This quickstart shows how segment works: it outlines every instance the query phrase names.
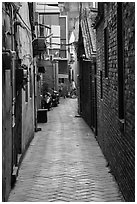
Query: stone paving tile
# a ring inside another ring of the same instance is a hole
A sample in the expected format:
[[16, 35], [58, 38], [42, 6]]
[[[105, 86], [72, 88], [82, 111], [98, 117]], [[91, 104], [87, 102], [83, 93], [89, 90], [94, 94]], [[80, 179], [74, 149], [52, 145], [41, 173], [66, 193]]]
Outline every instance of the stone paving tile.
[[105, 167], [107, 163], [95, 138], [91, 130], [81, 117], [75, 117], [77, 114], [77, 99], [62, 99], [59, 106], [48, 112], [48, 123], [39, 125], [42, 129], [42, 131], [36, 133], [25, 156], [20, 169], [18, 179], [13, 190], [11, 191], [8, 202], [122, 202], [124, 201], [116, 183], [113, 177], [109, 172], [109, 169]]

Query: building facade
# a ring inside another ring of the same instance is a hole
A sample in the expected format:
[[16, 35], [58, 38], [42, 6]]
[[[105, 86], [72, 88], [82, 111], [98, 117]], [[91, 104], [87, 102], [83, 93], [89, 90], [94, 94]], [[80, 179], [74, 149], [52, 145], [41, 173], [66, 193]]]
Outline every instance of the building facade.
[[60, 26], [60, 32], [61, 46], [59, 54], [60, 57], [59, 62], [58, 77], [58, 81], [60, 87], [61, 83], [63, 83], [67, 90], [66, 91], [68, 90], [69, 85], [68, 68], [68, 26], [67, 28], [68, 19], [67, 15], [64, 15], [60, 12], [59, 22]]
[[[69, 79], [70, 83], [73, 79], [75, 81], [77, 88], [78, 89], [79, 89], [78, 84], [79, 84], [78, 80], [79, 76], [79, 65], [77, 57], [78, 39], [79, 31], [79, 27], [80, 11], [81, 4], [83, 10], [86, 9], [92, 9], [95, 11], [96, 11], [97, 3], [93, 2], [81, 2], [83, 3], [77, 2], [61, 2], [59, 5], [61, 12], [62, 15], [67, 15], [68, 20], [67, 24], [68, 28], [68, 39], [69, 43], [68, 56], [68, 63]], [[88, 41], [87, 44], [89, 44]]]
[[79, 113], [85, 120], [95, 133], [95, 136], [108, 162], [108, 168], [110, 168], [126, 201], [135, 201], [135, 4], [127, 2], [123, 3], [119, 3], [115, 2], [111, 3], [106, 3], [100, 2], [98, 5], [98, 12], [96, 15], [93, 8], [88, 9], [81, 4], [80, 9], [79, 35], [78, 46], [79, 78]]
[[[52, 92], [52, 88], [57, 90], [58, 84], [57, 86], [58, 78], [58, 62], [60, 46], [60, 31], [59, 18], [60, 12], [58, 6], [58, 4], [49, 4], [41, 2], [38, 3], [34, 3], [35, 5], [35, 27], [36, 39], [41, 39], [42, 44], [45, 45], [45, 51], [43, 48], [39, 54], [38, 56], [37, 54], [37, 65], [39, 69], [39, 97], [42, 93], [43, 95], [43, 90], [47, 91]], [[41, 100], [39, 100], [38, 102], [38, 106], [40, 109], [41, 105]]]
[[30, 21], [31, 16], [29, 10], [30, 12], [30, 6], [27, 2], [19, 3], [10, 3], [2, 3], [2, 109], [2, 164], [2, 200], [7, 201], [9, 193], [16, 179], [17, 174], [21, 160], [28, 146], [34, 135], [35, 126], [34, 89], [34, 84], [35, 72], [33, 64], [32, 34], [32, 31]]
[[35, 3], [36, 8], [36, 12], [35, 15], [37, 16], [36, 20], [39, 25], [36, 29], [37, 36], [45, 38], [47, 52], [42, 55], [38, 60], [38, 66], [42, 67], [45, 69], [45, 73], [41, 74], [41, 81], [43, 85], [41, 86], [45, 86], [47, 87], [47, 91], [52, 92], [53, 88], [54, 89], [58, 91], [60, 82], [65, 84], [68, 85], [68, 50], [67, 45], [68, 47], [67, 28], [67, 16], [65, 15], [61, 15], [60, 9], [58, 5], [58, 3]]
[[94, 23], [97, 13], [97, 8], [93, 8], [92, 5], [88, 7], [84, 8], [86, 7], [81, 2], [80, 9], [79, 32], [79, 36], [77, 49], [78, 55], [78, 65], [79, 69], [78, 86], [78, 92], [79, 110], [78, 108], [79, 113], [93, 130], [96, 136], [97, 132], [97, 101], [96, 82], [97, 84], [96, 77], [96, 34], [94, 26], [93, 27]]
[[97, 124], [98, 131], [97, 138], [103, 152], [108, 161], [109, 166], [123, 194], [126, 201], [135, 201], [135, 128], [135, 4], [126, 2], [124, 3], [114, 3], [99, 3], [98, 10], [98, 15], [96, 19], [96, 25], [97, 53]]

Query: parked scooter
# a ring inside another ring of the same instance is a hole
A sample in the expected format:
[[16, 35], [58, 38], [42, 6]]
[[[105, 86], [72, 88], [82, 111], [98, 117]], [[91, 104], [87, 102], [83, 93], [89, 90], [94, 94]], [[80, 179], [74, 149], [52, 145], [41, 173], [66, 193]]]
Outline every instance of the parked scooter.
[[59, 93], [58, 92], [54, 90], [52, 94], [52, 106], [55, 107], [59, 104]]
[[44, 94], [41, 102], [41, 108], [42, 108], [50, 110], [50, 109], [52, 106], [52, 97], [50, 93], [48, 92], [46, 92], [45, 96]]
[[56, 96], [57, 103], [59, 104], [59, 97], [60, 99], [59, 94], [57, 91], [54, 91], [54, 93]]

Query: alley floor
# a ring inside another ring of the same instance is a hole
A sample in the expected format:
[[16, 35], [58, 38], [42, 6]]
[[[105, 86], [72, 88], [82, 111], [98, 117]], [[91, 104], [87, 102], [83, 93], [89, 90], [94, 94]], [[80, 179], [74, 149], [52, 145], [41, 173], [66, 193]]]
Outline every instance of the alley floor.
[[27, 151], [20, 168], [18, 178], [16, 183], [10, 194], [8, 202], [62, 202], [60, 201], [69, 202], [84, 202], [88, 201], [93, 202], [120, 202], [124, 201], [119, 191], [116, 183], [108, 168], [106, 167], [107, 163], [96, 140], [92, 131], [91, 130], [81, 117], [75, 117], [77, 114], [77, 99], [61, 99], [59, 106], [54, 108], [48, 112], [48, 122], [38, 124], [38, 127], [42, 128], [42, 130], [36, 133]]

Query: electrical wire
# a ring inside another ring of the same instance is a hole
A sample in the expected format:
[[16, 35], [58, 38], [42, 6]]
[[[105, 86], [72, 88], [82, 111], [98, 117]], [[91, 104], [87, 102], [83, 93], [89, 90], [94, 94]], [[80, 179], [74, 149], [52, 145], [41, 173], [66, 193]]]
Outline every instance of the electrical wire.
[[39, 25], [49, 29], [50, 29], [52, 28], [43, 24], [39, 24], [41, 23], [37, 24], [35, 24], [39, 26]]

